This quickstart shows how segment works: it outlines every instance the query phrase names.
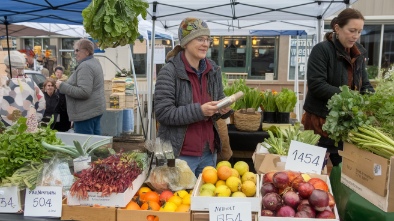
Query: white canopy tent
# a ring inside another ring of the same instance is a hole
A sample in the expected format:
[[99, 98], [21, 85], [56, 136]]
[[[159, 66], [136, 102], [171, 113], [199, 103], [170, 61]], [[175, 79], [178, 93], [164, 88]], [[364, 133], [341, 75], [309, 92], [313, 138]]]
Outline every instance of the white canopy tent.
[[[200, 18], [207, 22], [208, 26], [212, 31], [212, 35], [219, 33], [231, 35], [237, 34], [243, 35], [249, 32], [245, 30], [270, 30], [303, 29], [310, 33], [316, 33], [318, 41], [322, 41], [323, 20], [340, 10], [346, 8], [358, 0], [244, 0], [240, 1], [234, 0], [218, 0], [214, 1], [210, 0], [189, 1], [179, 0], [157, 0], [149, 3], [148, 11], [149, 19], [153, 21], [153, 27], [152, 31], [154, 34], [156, 26], [170, 31], [177, 35], [177, 30], [181, 20], [187, 17], [195, 17]], [[148, 89], [151, 93], [148, 96], [148, 116], [152, 116], [153, 120], [152, 107], [153, 84], [152, 73], [147, 76], [148, 84]], [[148, 124], [148, 134], [147, 138], [151, 139], [154, 135], [152, 130], [154, 122], [153, 121]], [[151, 53], [151, 65], [153, 67], [154, 53]], [[296, 78], [295, 84], [299, 84], [297, 75]]]

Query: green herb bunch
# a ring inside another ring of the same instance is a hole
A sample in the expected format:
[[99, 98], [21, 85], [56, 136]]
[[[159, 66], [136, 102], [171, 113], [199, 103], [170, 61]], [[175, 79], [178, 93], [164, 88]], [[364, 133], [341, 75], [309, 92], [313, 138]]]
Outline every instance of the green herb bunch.
[[287, 88], [283, 88], [280, 93], [278, 93], [275, 99], [275, 101], [277, 108], [279, 112], [292, 112], [297, 102], [297, 98], [295, 92]]
[[50, 129], [50, 125], [53, 121], [53, 117], [47, 127], [39, 128], [36, 132], [32, 133], [27, 132], [27, 118], [23, 117], [20, 117], [15, 124], [6, 128], [4, 132], [0, 136], [0, 179], [11, 176], [15, 171], [23, 166], [28, 162], [41, 162], [43, 159], [48, 157], [46, 149], [41, 144], [42, 141], [53, 144], [60, 144], [61, 140], [56, 137], [56, 131]]
[[93, 0], [82, 12], [83, 19], [83, 24], [86, 30], [86, 32], [90, 34], [92, 38], [98, 40], [100, 48], [104, 48], [122, 46], [128, 44], [133, 44], [135, 40], [139, 37], [138, 28], [138, 17], [140, 14], [144, 20], [146, 18], [149, 5], [146, 1], [142, 0]]
[[263, 108], [263, 111], [268, 112], [276, 112], [277, 110], [277, 106], [275, 100], [276, 100], [277, 92], [273, 90], [267, 90], [260, 93], [261, 98], [262, 96], [262, 100], [261, 104]]
[[341, 92], [332, 96], [329, 100], [327, 106], [330, 111], [325, 123], [322, 128], [322, 129], [328, 133], [329, 138], [334, 139], [336, 146], [340, 140], [347, 140], [349, 132], [353, 130], [357, 130], [358, 127], [364, 125], [371, 125], [373, 121], [373, 117], [366, 114], [366, 108], [369, 104], [368, 97], [370, 95], [362, 95], [357, 91], [350, 90], [348, 86], [340, 86]]
[[260, 95], [260, 91], [258, 88], [254, 88], [254, 89], [247, 87], [249, 88], [245, 88], [244, 94], [243, 98], [240, 99], [239, 103], [241, 107], [246, 109], [251, 108], [255, 109], [256, 110], [259, 108], [261, 103], [263, 99]]
[[[234, 94], [239, 91], [243, 91], [245, 97], [247, 93], [250, 89], [246, 84], [244, 79], [238, 79], [240, 80], [235, 80], [231, 85], [227, 84], [224, 87], [223, 91], [226, 96], [230, 96]], [[238, 110], [244, 108], [245, 108], [245, 101], [242, 100], [244, 99], [239, 99], [239, 100], [233, 103], [231, 107], [234, 110]]]

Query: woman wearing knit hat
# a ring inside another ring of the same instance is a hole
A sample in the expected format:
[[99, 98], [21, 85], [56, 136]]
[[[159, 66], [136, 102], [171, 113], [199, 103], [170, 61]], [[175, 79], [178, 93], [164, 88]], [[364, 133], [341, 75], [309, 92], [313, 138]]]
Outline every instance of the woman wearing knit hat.
[[[0, 117], [3, 122], [7, 126], [14, 124], [19, 116], [28, 117], [35, 112], [38, 123], [42, 119], [45, 108], [45, 100], [42, 92], [32, 79], [24, 77], [24, 69], [26, 66], [26, 60], [23, 54], [17, 51], [11, 51], [10, 56], [6, 56], [4, 59], [4, 63], [6, 66], [6, 71], [9, 75], [10, 80], [5, 81], [5, 77], [0, 80], [0, 104]], [[11, 67], [9, 66], [11, 62]]]
[[220, 118], [227, 118], [230, 114], [230, 108], [218, 109], [217, 105], [220, 100], [224, 98], [223, 88], [221, 74], [221, 69], [212, 60], [205, 58], [211, 42], [210, 31], [206, 23], [200, 19], [194, 18], [185, 18], [179, 26], [178, 35], [180, 42], [173, 50], [168, 53], [166, 59], [168, 63], [159, 71], [156, 82], [154, 98], [154, 111], [157, 119], [160, 124], [158, 131], [158, 136], [162, 141], [171, 143], [175, 157], [186, 161], [193, 172], [198, 177], [202, 170], [206, 166], [216, 166], [217, 153], [221, 152], [221, 143], [216, 122]]

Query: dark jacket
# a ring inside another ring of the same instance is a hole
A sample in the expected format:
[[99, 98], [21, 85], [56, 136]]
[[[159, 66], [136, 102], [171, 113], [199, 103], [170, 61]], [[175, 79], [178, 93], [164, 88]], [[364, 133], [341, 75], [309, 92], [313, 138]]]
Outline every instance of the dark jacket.
[[[336, 39], [334, 34], [332, 38], [332, 41], [328, 40], [321, 42], [314, 46], [308, 59], [307, 74], [307, 80], [308, 90], [303, 108], [304, 110], [325, 119], [329, 112], [327, 105], [328, 100], [336, 93], [341, 93], [339, 86], [348, 85], [348, 73], [347, 69], [350, 65], [350, 57], [340, 42]], [[353, 77], [352, 88], [363, 93], [367, 91], [374, 92], [373, 88], [369, 81], [365, 66], [366, 50], [361, 44], [357, 43], [355, 45], [361, 54], [355, 61], [353, 69]]]
[[[160, 124], [157, 136], [163, 141], [171, 141], [175, 157], [179, 156], [183, 143], [188, 125], [196, 122], [205, 120], [205, 117], [201, 109], [201, 104], [193, 102], [193, 97], [191, 85], [185, 66], [181, 59], [181, 53], [179, 53], [170, 59], [166, 65], [162, 68], [158, 74], [155, 87], [154, 100], [154, 110], [156, 118]], [[211, 71], [207, 74], [208, 82], [208, 92], [214, 102], [224, 97], [220, 67], [215, 64], [212, 60], [209, 60], [212, 66]], [[213, 120], [215, 131], [215, 147], [220, 153], [221, 149], [221, 143], [218, 134], [216, 119]]]

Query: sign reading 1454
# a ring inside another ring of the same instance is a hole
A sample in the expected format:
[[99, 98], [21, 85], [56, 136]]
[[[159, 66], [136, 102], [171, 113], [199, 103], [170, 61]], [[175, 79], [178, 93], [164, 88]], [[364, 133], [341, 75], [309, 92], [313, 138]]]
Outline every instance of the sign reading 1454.
[[298, 160], [303, 163], [310, 164], [315, 164], [317, 167], [319, 164], [319, 162], [320, 156], [313, 156], [313, 154], [308, 153], [300, 152], [297, 150], [296, 150], [291, 153], [294, 157], [294, 161], [296, 161]]
[[324, 159], [326, 152], [326, 148], [319, 147], [296, 141], [291, 141], [290, 147], [289, 149], [285, 167], [286, 170], [294, 170], [296, 167], [298, 172], [305, 173], [312, 173], [321, 174], [322, 167]]

